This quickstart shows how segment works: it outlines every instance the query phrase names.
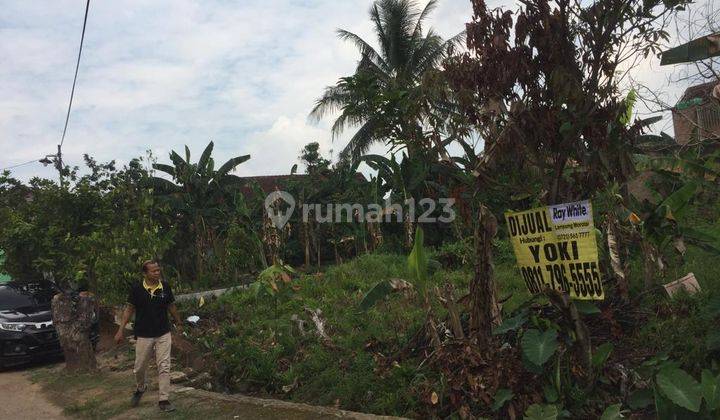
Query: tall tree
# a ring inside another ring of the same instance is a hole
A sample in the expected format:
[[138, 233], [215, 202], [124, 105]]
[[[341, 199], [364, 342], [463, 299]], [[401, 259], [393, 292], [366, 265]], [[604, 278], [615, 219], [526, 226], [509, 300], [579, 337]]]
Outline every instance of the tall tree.
[[340, 79], [334, 86], [327, 87], [324, 93], [317, 101], [310, 115], [317, 120], [329, 113], [340, 112], [332, 128], [333, 138], [337, 138], [348, 126], [360, 126], [340, 155], [341, 159], [358, 160], [374, 143], [382, 141], [406, 146], [412, 156], [414, 150], [422, 148], [427, 140], [423, 130], [425, 124], [432, 119], [435, 112], [437, 84], [432, 82], [439, 66], [454, 46], [464, 40], [464, 32], [446, 41], [432, 29], [424, 31], [424, 23], [438, 3], [432, 0], [421, 10], [413, 0], [376, 0], [369, 12], [379, 47], [375, 48], [368, 42], [352, 32], [340, 29], [338, 35], [340, 39], [354, 43], [360, 51], [361, 56], [354, 74]]
[[[551, 204], [585, 198], [613, 182], [624, 183], [633, 175], [632, 147], [643, 127], [641, 122], [626, 127], [624, 99], [620, 94], [621, 83], [629, 70], [651, 53], [659, 53], [661, 41], [669, 38], [665, 28], [669, 17], [687, 2], [682, 0], [607, 0], [584, 3], [568, 0], [524, 0], [517, 13], [502, 9], [489, 9], [484, 0], [473, 0], [473, 20], [467, 24], [468, 52], [447, 62], [448, 73], [463, 109], [486, 141], [483, 155], [473, 170], [477, 180], [476, 191], [488, 189], [490, 179], [501, 170], [521, 170], [531, 167], [539, 174], [540, 189], [535, 195], [542, 203]], [[494, 291], [489, 240], [497, 227], [480, 205], [477, 219], [487, 221], [475, 236], [478, 247], [475, 278], [471, 284], [473, 306], [470, 324], [485, 336], [489, 336], [493, 305], [487, 304]]]

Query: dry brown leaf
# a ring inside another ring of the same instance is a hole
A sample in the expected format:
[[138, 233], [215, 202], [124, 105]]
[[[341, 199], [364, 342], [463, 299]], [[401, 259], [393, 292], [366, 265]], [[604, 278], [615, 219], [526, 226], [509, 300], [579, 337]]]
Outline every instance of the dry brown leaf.
[[633, 212], [632, 211], [628, 217], [628, 220], [633, 224], [639, 224], [641, 221], [640, 217], [635, 213]]

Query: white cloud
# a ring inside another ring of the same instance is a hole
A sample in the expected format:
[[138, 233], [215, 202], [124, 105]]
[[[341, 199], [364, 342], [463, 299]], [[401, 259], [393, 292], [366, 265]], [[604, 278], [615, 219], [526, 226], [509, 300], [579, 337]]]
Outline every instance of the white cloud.
[[[341, 26], [374, 42], [367, 12], [372, 0], [320, 0], [301, 2], [290, 0], [254, 0], [241, 2], [177, 0], [92, 1], [75, 99], [64, 150], [66, 162], [81, 165], [83, 152], [103, 161], [114, 159], [125, 162], [151, 148], [161, 161], [167, 160], [167, 151], [189, 145], [196, 157], [211, 138], [216, 144], [216, 162], [241, 154], [252, 153], [252, 159], [240, 167], [238, 172], [247, 175], [286, 173], [295, 162], [304, 143], [317, 140], [326, 154], [333, 148], [336, 154], [344, 145], [343, 139], [331, 143], [329, 118], [313, 126], [305, 118], [325, 86], [352, 72], [358, 57], [354, 46], [336, 39], [335, 30]], [[75, 0], [6, 1], [0, 12], [0, 119], [0, 168], [55, 152], [62, 130], [80, 34], [84, 2]], [[461, 31], [472, 13], [469, 0], [442, 0], [428, 23], [446, 38]], [[35, 175], [54, 177], [53, 171], [38, 164], [19, 168], [14, 174], [26, 179]], [[642, 70], [640, 78], [648, 81], [656, 77], [656, 69]]]

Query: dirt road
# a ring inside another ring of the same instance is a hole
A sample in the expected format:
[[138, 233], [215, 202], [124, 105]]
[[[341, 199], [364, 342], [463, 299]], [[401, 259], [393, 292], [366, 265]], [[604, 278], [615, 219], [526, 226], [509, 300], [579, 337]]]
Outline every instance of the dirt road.
[[39, 385], [31, 383], [25, 371], [19, 370], [12, 370], [10, 371], [0, 372], [0, 410], [3, 418], [10, 419], [62, 419], [66, 418], [62, 414], [62, 409], [49, 402], [42, 393]]

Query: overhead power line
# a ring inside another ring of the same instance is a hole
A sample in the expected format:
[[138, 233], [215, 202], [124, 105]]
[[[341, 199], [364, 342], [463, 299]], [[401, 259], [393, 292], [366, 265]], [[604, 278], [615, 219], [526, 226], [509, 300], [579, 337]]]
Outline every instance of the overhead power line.
[[66, 118], [62, 135], [61, 141], [59, 147], [59, 152], [64, 142], [68, 125], [69, 119], [70, 114], [72, 106], [77, 79], [80, 61], [83, 48], [84, 37], [86, 28], [88, 14], [89, 8], [90, 0], [87, 0], [81, 37], [80, 44], [73, 81], [70, 98], [67, 111]]
[[39, 159], [34, 159], [27, 162], [22, 163], [10, 166], [3, 168], [0, 169], [0, 172], [16, 168], [27, 165], [33, 163], [35, 163], [39, 161]]
[[[79, 69], [79, 66], [82, 53], [89, 9], [90, 0], [86, 0], [86, 5], [79, 49], [76, 64], [73, 81], [68, 107], [60, 144], [58, 146], [58, 150], [56, 155], [49, 155], [45, 156], [44, 160], [48, 160], [49, 157], [53, 157], [56, 165], [61, 174], [61, 182], [62, 180], [62, 153], [61, 148], [64, 143], [72, 107]], [[39, 161], [45, 163], [40, 159], [35, 159], [30, 161], [10, 166], [0, 169], [0, 172], [31, 164]]]

